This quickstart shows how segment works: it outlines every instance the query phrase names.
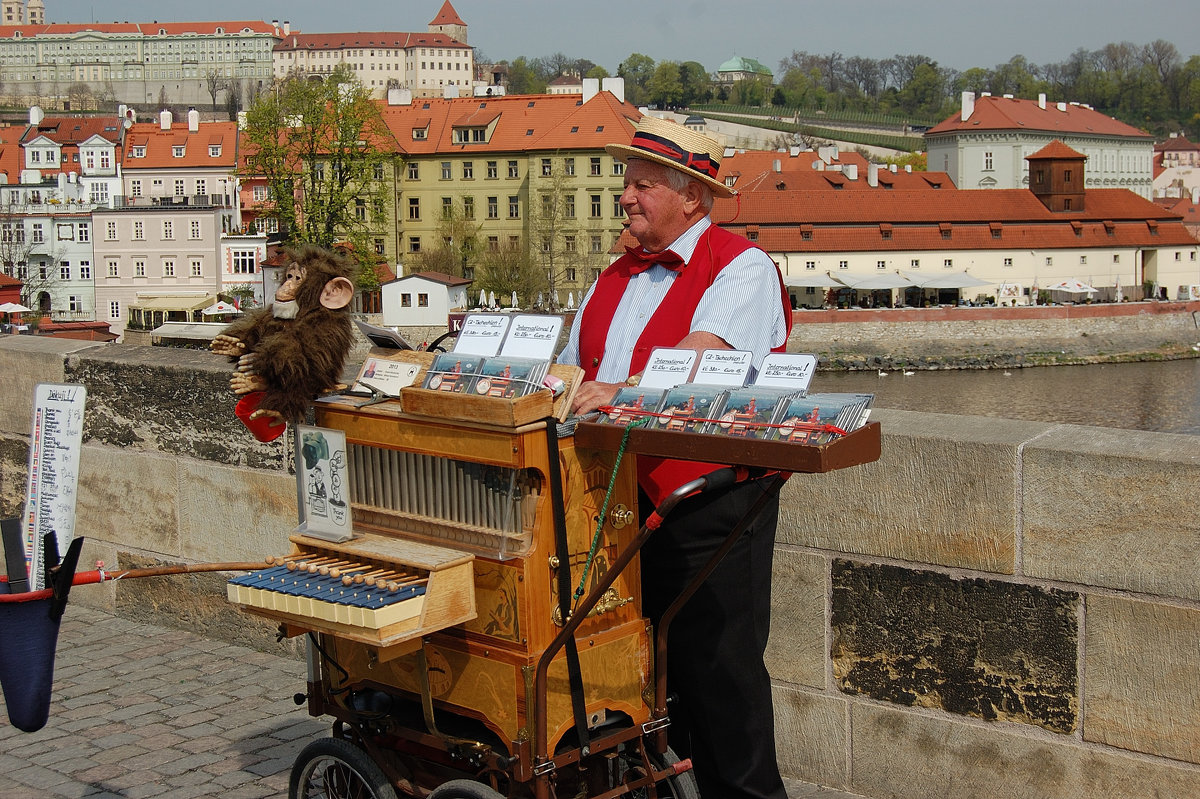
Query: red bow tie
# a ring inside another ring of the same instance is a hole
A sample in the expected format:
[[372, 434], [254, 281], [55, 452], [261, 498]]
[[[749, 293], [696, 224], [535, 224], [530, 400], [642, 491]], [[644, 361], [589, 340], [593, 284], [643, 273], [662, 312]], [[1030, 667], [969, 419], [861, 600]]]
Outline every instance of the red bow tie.
[[626, 253], [634, 259], [629, 262], [628, 270], [630, 275], [636, 275], [646, 270], [656, 263], [672, 271], [678, 271], [684, 267], [685, 263], [681, 257], [673, 251], [667, 250], [660, 252], [648, 252], [639, 247], [626, 247]]

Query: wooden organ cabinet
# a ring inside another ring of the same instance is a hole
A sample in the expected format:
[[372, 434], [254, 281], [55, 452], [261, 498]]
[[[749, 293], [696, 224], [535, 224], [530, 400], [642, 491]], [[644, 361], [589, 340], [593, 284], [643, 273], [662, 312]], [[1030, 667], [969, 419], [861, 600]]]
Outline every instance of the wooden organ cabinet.
[[[509, 401], [404, 388], [401, 400], [367, 405], [349, 398], [332, 398], [316, 404], [316, 426], [345, 432], [354, 538], [336, 545], [301, 535], [292, 536], [293, 560], [354, 560], [362, 572], [392, 566], [412, 571], [428, 583], [411, 610], [394, 612], [372, 627], [346, 621], [346, 613], [313, 612], [230, 587], [229, 598], [247, 611], [282, 621], [288, 634], [319, 633], [321, 701], [309, 701], [313, 714], [337, 713], [336, 703], [365, 686], [442, 711], [436, 718], [463, 717], [486, 729], [504, 749], [532, 737], [534, 665], [561, 629], [552, 482], [560, 473], [572, 593], [587, 570], [587, 592], [639, 532], [634, 457], [625, 458], [614, 478], [615, 452], [577, 447], [571, 437], [559, 439], [545, 421], [554, 413], [548, 391]], [[593, 727], [614, 713], [640, 725], [650, 717], [643, 695], [650, 679], [651, 639], [642, 611], [636, 560], [620, 574], [576, 635], [587, 721]], [[547, 671], [546, 731], [549, 742], [558, 741], [574, 724], [566, 656], [559, 651]], [[595, 552], [588, 558], [610, 481], [614, 484]]]

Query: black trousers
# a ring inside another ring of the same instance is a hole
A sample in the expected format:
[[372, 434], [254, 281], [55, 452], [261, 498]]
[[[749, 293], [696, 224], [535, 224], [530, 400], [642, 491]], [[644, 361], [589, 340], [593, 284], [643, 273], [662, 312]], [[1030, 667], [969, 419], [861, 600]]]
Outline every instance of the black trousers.
[[[671, 723], [668, 734], [670, 745], [681, 758], [691, 757], [702, 797], [709, 799], [787, 799], [776, 761], [770, 679], [762, 659], [769, 636], [772, 562], [779, 501], [774, 496], [754, 523], [672, 621], [668, 637], [668, 693], [678, 698], [669, 706]], [[641, 553], [644, 612], [657, 627], [662, 614], [725, 540], [732, 529], [764, 491], [770, 481], [760, 480], [684, 500], [649, 539]], [[643, 495], [643, 516], [651, 509]]]

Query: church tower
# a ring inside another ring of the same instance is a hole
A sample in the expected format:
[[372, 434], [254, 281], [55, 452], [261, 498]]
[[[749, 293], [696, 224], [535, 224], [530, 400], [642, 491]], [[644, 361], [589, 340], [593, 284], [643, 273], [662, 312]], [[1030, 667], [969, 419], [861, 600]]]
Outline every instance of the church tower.
[[27, 7], [27, 23], [31, 25], [45, 25], [45, 11], [44, 0], [28, 0]]
[[22, 0], [0, 0], [0, 20], [4, 26], [17, 26], [26, 24]]
[[449, 1], [445, 1], [435, 18], [429, 24], [428, 29], [429, 33], [441, 33], [463, 44], [467, 44], [467, 25], [460, 17]]

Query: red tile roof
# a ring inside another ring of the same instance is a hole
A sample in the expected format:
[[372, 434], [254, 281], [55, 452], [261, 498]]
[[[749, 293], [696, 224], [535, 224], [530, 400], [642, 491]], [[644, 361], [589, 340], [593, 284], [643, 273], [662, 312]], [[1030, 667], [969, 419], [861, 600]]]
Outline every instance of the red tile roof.
[[[505, 152], [584, 149], [601, 149], [605, 144], [628, 141], [632, 136], [635, 121], [641, 116], [634, 105], [619, 102], [610, 92], [600, 92], [585, 105], [579, 95], [510, 95], [499, 97], [435, 98], [414, 100], [411, 105], [388, 105], [381, 100], [383, 118], [404, 151], [416, 154], [463, 152]], [[453, 130], [454, 126], [482, 127], [495, 122], [488, 143], [455, 143]], [[415, 129], [427, 129], [426, 138], [414, 140], [411, 133]]]
[[[185, 168], [207, 167], [233, 169], [237, 162], [238, 142], [237, 122], [200, 122], [197, 133], [190, 133], [186, 122], [172, 124], [170, 130], [162, 130], [159, 122], [134, 123], [127, 132], [122, 159], [124, 169], [159, 169], [176, 167]], [[145, 146], [145, 156], [140, 158], [132, 157], [133, 148]], [[220, 156], [210, 156], [210, 146], [214, 144], [221, 144]], [[185, 155], [177, 158], [173, 153], [174, 146], [185, 146]]]
[[1046, 132], [1058, 135], [1064, 134], [1132, 137], [1150, 139], [1149, 134], [1132, 126], [1114, 119], [1083, 105], [1065, 103], [1064, 110], [1059, 110], [1058, 104], [1048, 101], [1043, 109], [1037, 101], [990, 96], [976, 98], [973, 112], [965, 122], [958, 113], [925, 132], [927, 137], [966, 131], [977, 132], [983, 130], [1014, 130]]
[[413, 272], [400, 280], [408, 278], [417, 277], [448, 286], [458, 286], [471, 283], [472, 281], [467, 279], [433, 271]]
[[1026, 160], [1040, 160], [1063, 159], [1086, 160], [1087, 156], [1078, 152], [1061, 141], [1056, 138], [1047, 145], [1036, 152], [1026, 157]]
[[120, 121], [116, 116], [83, 118], [75, 117], [46, 117], [36, 126], [28, 126], [21, 141], [27, 143], [42, 135], [61, 146], [77, 145], [94, 136], [100, 136], [115, 144], [119, 141], [120, 133]]
[[430, 23], [430, 25], [456, 25], [465, 26], [466, 24], [461, 18], [451, 4], [450, 0], [446, 0], [435, 17]]
[[22, 37], [42, 35], [66, 35], [92, 31], [104, 34], [141, 34], [149, 36], [157, 35], [161, 29], [168, 35], [197, 34], [216, 35], [218, 28], [227, 34], [245, 31], [269, 34], [276, 30], [271, 24], [260, 20], [240, 21], [227, 21], [119, 23], [58, 23], [42, 25], [0, 26], [0, 38], [12, 38], [18, 31]]
[[1172, 137], [1161, 143], [1157, 143], [1153, 146], [1156, 152], [1177, 151], [1191, 151], [1200, 150], [1200, 144], [1196, 144], [1189, 141], [1186, 137], [1180, 136]]
[[325, 51], [352, 48], [382, 48], [399, 49], [419, 46], [468, 49], [469, 45], [460, 42], [440, 33], [418, 32], [351, 32], [347, 33], [332, 33], [292, 34], [285, 37], [273, 47], [275, 52], [300, 50], [311, 51]]

